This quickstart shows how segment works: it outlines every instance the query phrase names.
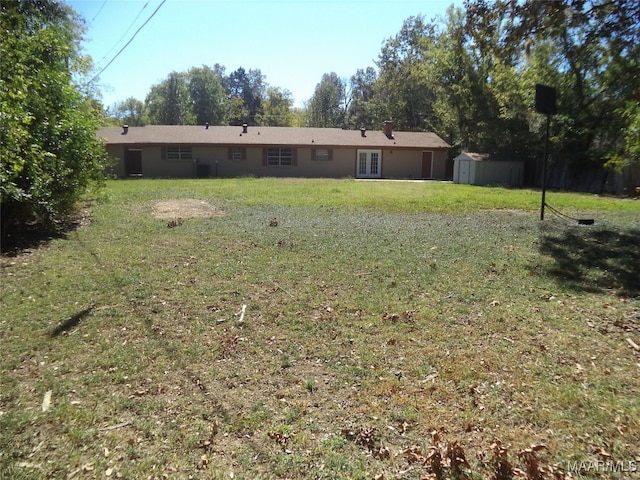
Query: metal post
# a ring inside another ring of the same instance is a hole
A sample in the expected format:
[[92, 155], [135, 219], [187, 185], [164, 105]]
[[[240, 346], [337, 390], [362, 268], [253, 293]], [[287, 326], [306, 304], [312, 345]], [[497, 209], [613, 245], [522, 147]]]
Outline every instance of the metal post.
[[543, 163], [542, 180], [542, 194], [541, 207], [540, 220], [544, 220], [546, 188], [547, 166], [547, 159], [549, 146], [550, 120], [551, 116], [549, 113], [547, 116], [546, 131], [546, 135], [544, 153]]

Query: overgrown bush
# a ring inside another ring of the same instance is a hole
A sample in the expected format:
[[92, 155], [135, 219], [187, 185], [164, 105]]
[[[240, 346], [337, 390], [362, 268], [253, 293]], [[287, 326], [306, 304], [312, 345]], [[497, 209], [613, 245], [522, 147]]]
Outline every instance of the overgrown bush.
[[0, 160], [0, 198], [3, 238], [20, 228], [34, 225], [50, 230], [57, 229], [74, 209], [86, 188], [91, 182], [102, 178], [107, 159], [104, 148], [95, 135], [100, 125], [101, 105], [91, 97], [90, 91], [82, 84], [91, 62], [78, 53], [83, 24], [69, 7], [51, 0], [20, 0], [0, 3]]

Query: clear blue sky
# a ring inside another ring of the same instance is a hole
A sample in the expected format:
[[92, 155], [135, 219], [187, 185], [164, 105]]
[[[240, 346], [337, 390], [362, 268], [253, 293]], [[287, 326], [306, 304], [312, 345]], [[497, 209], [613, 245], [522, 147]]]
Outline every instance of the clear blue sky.
[[92, 57], [98, 71], [108, 63], [161, 4], [160, 8], [130, 44], [99, 77], [105, 107], [129, 97], [144, 100], [152, 85], [164, 80], [171, 71], [185, 71], [194, 66], [219, 64], [225, 66], [227, 75], [240, 67], [260, 70], [269, 85], [290, 90], [296, 106], [302, 106], [312, 95], [323, 74], [333, 72], [343, 78], [349, 78], [359, 68], [374, 67], [384, 41], [400, 32], [404, 20], [412, 16], [423, 15], [429, 20], [438, 16], [444, 16], [449, 5], [463, 6], [461, 0], [167, 0], [163, 5], [161, 0], [65, 0], [86, 20], [84, 50]]

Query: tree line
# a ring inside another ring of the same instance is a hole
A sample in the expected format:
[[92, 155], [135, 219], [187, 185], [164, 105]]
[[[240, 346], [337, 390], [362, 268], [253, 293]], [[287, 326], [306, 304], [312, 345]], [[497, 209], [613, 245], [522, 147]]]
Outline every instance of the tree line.
[[536, 83], [556, 88], [558, 103], [551, 134], [551, 160], [562, 167], [562, 177], [570, 179], [590, 170], [601, 172], [604, 182], [608, 173], [640, 161], [640, 14], [640, 4], [635, 0], [568, 0], [558, 1], [466, 0], [463, 8], [450, 7], [444, 16], [431, 20], [419, 15], [406, 19], [397, 35], [385, 41], [374, 67], [359, 69], [347, 80], [331, 72], [323, 75], [302, 111], [295, 110], [289, 91], [268, 86], [260, 71], [241, 68], [227, 75], [223, 66], [194, 68], [184, 73], [172, 72], [164, 81], [152, 87], [144, 102], [130, 98], [109, 112], [120, 121], [132, 124], [239, 124], [380, 129], [383, 120], [392, 119], [399, 130], [432, 130], [454, 146], [453, 152], [464, 150], [502, 154], [524, 159], [539, 158], [542, 154], [545, 118], [533, 110]]
[[[604, 185], [608, 172], [640, 166], [640, 3], [635, 0], [465, 0], [464, 8], [450, 7], [444, 16], [429, 21], [422, 16], [408, 17], [397, 34], [384, 42], [374, 67], [359, 69], [349, 78], [340, 78], [333, 72], [324, 74], [303, 109], [295, 109], [290, 91], [269, 85], [259, 70], [240, 68], [228, 74], [222, 65], [195, 67], [185, 72], [173, 72], [151, 89], [144, 100], [128, 99], [107, 110], [101, 103], [98, 88], [92, 81], [92, 59], [82, 54], [83, 22], [69, 6], [55, 0], [17, 0], [0, 2], [0, 201], [3, 239], [15, 225], [60, 226], [92, 182], [104, 177], [108, 160], [95, 132], [104, 123], [153, 124], [238, 124], [378, 129], [384, 120], [391, 119], [399, 130], [433, 130], [453, 146], [452, 155], [461, 150], [495, 153], [526, 159], [541, 158], [545, 119], [533, 111], [535, 84], [544, 84], [557, 89], [557, 114], [553, 118], [550, 141], [551, 161], [568, 189], [578, 185], [570, 182], [588, 171], [599, 171]], [[640, 178], [634, 177], [630, 184], [640, 185]]]
[[107, 109], [107, 121], [123, 123], [133, 126], [149, 124], [178, 125], [208, 124], [215, 125], [236, 125], [246, 123], [250, 125], [292, 126], [295, 122], [292, 95], [288, 90], [270, 86], [266, 82], [265, 77], [258, 68], [246, 70], [241, 67], [227, 75], [225, 66], [217, 64], [211, 66], [194, 67], [185, 72], [170, 72], [166, 79], [152, 86], [144, 101], [131, 97]]

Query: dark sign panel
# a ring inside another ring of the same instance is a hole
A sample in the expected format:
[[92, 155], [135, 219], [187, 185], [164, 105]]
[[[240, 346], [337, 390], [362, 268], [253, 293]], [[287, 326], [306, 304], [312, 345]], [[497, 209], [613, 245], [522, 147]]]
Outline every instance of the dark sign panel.
[[539, 113], [550, 115], [556, 114], [556, 90], [555, 88], [539, 84], [536, 85], [536, 89], [535, 110]]

